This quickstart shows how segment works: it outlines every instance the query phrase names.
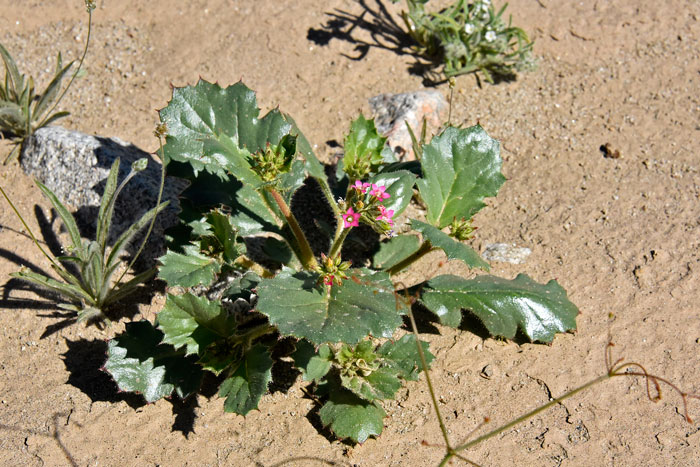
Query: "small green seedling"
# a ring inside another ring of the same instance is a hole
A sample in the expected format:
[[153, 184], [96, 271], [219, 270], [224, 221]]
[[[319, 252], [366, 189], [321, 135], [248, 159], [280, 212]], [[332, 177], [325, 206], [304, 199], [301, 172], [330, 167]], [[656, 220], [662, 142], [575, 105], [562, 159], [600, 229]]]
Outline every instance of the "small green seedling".
[[[428, 0], [405, 0], [408, 10], [401, 13], [409, 34], [418, 43], [417, 52], [443, 64], [442, 72], [447, 78], [468, 73], [481, 73], [488, 82], [493, 83], [496, 77], [513, 77], [517, 72], [534, 68], [532, 53], [533, 43], [522, 29], [511, 25], [511, 19], [506, 23], [502, 18], [507, 4], [497, 11], [490, 0], [476, 0], [472, 2], [458, 0], [447, 8], [438, 12], [427, 12], [425, 6]], [[395, 3], [399, 0], [391, 0]]]
[[[71, 245], [64, 248], [65, 256], [53, 257], [42, 248], [14, 205], [0, 186], [0, 191], [17, 215], [37, 246], [48, 259], [54, 272], [61, 278], [63, 282], [32, 271], [25, 267], [10, 276], [25, 280], [55, 292], [68, 299], [69, 304], [58, 304], [60, 308], [76, 312], [78, 322], [93, 322], [100, 323], [108, 319], [108, 309], [136, 290], [139, 285], [154, 277], [156, 273], [155, 267], [139, 274], [126, 282], [120, 282], [126, 271], [113, 283], [112, 278], [121, 264], [120, 256], [137, 233], [148, 224], [153, 225], [156, 215], [167, 206], [168, 202], [158, 204], [156, 208], [150, 210], [121, 234], [110, 249], [107, 242], [116, 200], [119, 194], [129, 180], [147, 167], [147, 159], [143, 158], [134, 162], [127, 177], [117, 186], [119, 167], [119, 159], [115, 160], [109, 173], [98, 216], [96, 239], [91, 241], [82, 239], [73, 216], [52, 191], [38, 181], [36, 183], [46, 198], [50, 201], [62, 220], [71, 240]], [[143, 241], [142, 248], [148, 237], [148, 233]]]

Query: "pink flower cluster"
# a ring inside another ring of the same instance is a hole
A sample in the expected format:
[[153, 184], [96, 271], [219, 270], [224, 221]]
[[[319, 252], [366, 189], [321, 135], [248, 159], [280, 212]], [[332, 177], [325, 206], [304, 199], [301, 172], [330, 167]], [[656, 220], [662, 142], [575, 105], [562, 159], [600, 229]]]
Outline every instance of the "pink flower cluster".
[[342, 215], [344, 223], [344, 228], [356, 227], [359, 226], [359, 221], [361, 214], [354, 212], [353, 208], [348, 208], [345, 214]]
[[394, 214], [394, 210], [387, 210], [383, 205], [379, 205], [378, 207], [380, 212], [380, 215], [375, 219], [379, 220], [383, 220], [389, 224], [391, 226], [393, 226], [393, 222], [392, 218]]
[[381, 202], [382, 201], [389, 198], [391, 196], [385, 191], [387, 187], [368, 183], [357, 180], [352, 187], [362, 193], [368, 193], [376, 198]]
[[393, 222], [392, 218], [394, 214], [394, 210], [387, 209], [381, 203], [386, 199], [390, 198], [390, 194], [386, 192], [386, 186], [373, 184], [357, 180], [352, 186], [359, 194], [370, 194], [369, 205], [363, 209], [363, 203], [358, 203], [360, 212], [356, 212], [355, 209], [358, 206], [348, 208], [342, 216], [344, 223], [344, 228], [357, 227], [362, 213], [367, 213], [371, 215], [377, 214], [377, 209], [379, 215], [374, 219], [386, 222], [389, 226], [393, 226]]

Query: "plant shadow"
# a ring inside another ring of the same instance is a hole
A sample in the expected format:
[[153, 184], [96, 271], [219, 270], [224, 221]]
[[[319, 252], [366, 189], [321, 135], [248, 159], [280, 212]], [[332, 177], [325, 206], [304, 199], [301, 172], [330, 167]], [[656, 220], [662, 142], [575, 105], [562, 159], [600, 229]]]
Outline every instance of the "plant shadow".
[[[423, 84], [427, 86], [434, 86], [446, 80], [434, 70], [442, 64], [439, 60], [429, 60], [419, 54], [414, 47], [415, 43], [411, 37], [395, 19], [380, 0], [373, 0], [373, 6], [369, 5], [369, 0], [357, 0], [363, 11], [359, 15], [338, 9], [332, 12], [327, 12], [328, 20], [318, 28], [310, 28], [307, 33], [307, 39], [319, 46], [327, 46], [334, 38], [355, 45], [356, 56], [351, 56], [347, 54], [341, 54], [354, 61], [359, 61], [365, 58], [372, 48], [390, 51], [400, 56], [410, 56], [415, 61], [408, 68], [409, 73], [423, 77]], [[369, 39], [363, 39], [358, 36], [369, 36]]]
[[[104, 369], [108, 343], [101, 340], [89, 340], [81, 339], [73, 341], [66, 339], [67, 351], [62, 355], [64, 364], [69, 374], [66, 384], [74, 386], [90, 398], [91, 402], [107, 402], [111, 404], [124, 401], [134, 410], [144, 407], [147, 403], [143, 396], [135, 393], [120, 391], [117, 385]], [[196, 410], [199, 406], [196, 394], [184, 399], [174, 396], [167, 400], [172, 406], [173, 422], [171, 431], [180, 431], [186, 439], [194, 431], [194, 425], [196, 418]], [[199, 393], [210, 399], [215, 394], [220, 383], [213, 375], [206, 375]]]

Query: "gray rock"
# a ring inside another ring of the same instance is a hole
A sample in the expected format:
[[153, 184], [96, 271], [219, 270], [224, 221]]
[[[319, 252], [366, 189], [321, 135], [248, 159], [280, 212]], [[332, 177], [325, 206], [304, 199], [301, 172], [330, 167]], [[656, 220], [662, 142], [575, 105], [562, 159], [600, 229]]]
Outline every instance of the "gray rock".
[[[132, 144], [116, 138], [93, 136], [55, 126], [38, 129], [24, 144], [20, 161], [23, 170], [43, 183], [65, 204], [76, 209], [74, 213], [82, 235], [87, 238], [94, 238], [98, 212], [108, 173], [115, 159], [120, 158], [119, 182], [126, 177], [133, 162], [141, 158], [147, 158], [148, 166], [127, 184], [117, 199], [109, 239], [110, 244], [134, 222], [150, 209], [155, 207], [160, 181], [161, 165], [147, 153]], [[164, 252], [163, 232], [166, 228], [178, 224], [177, 214], [179, 210], [178, 195], [188, 184], [183, 180], [167, 176], [162, 201], [170, 201], [169, 206], [157, 217], [152, 235], [140, 259], [140, 267], [154, 264], [154, 260]], [[129, 250], [133, 254], [140, 245], [145, 229], [141, 236], [137, 236]]]
[[498, 243], [487, 244], [482, 254], [482, 258], [488, 261], [493, 261], [506, 262], [514, 264], [521, 264], [525, 262], [527, 258], [531, 253], [531, 249], [524, 247], [518, 247], [514, 244]]
[[414, 160], [415, 156], [412, 149], [412, 142], [406, 124], [407, 122], [418, 139], [419, 138], [424, 118], [427, 124], [427, 131], [428, 137], [437, 131], [445, 121], [448, 107], [448, 103], [440, 92], [435, 90], [427, 90], [398, 94], [380, 94], [369, 99], [377, 128], [382, 135], [388, 138], [388, 143], [400, 160]]

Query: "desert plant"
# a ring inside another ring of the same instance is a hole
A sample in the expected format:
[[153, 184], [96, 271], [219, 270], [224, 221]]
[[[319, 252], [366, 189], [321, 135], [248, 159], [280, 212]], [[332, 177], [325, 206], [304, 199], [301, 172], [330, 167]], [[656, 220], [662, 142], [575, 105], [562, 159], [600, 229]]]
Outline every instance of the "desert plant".
[[[484, 197], [495, 196], [505, 179], [500, 171], [499, 143], [478, 126], [463, 129], [450, 127], [421, 147], [421, 162], [398, 163], [370, 119], [356, 118], [345, 139], [343, 159], [331, 181], [291, 117], [274, 110], [260, 118], [254, 94], [241, 83], [225, 88], [201, 80], [197, 85], [174, 89], [172, 100], [159, 114], [169, 131], [165, 151], [168, 172], [192, 182], [181, 198], [181, 225], [160, 265], [159, 276], [169, 284], [170, 293], [156, 320], [128, 323], [125, 332], [109, 342], [106, 368], [122, 390], [141, 392], [148, 402], [176, 393], [182, 398], [198, 391], [205, 371], [220, 376], [225, 411], [245, 414], [256, 407], [271, 380], [271, 368], [278, 355], [289, 355], [309, 385], [308, 392], [320, 403], [319, 417], [338, 437], [360, 442], [381, 432], [385, 414], [380, 401], [393, 398], [404, 381], [418, 379], [423, 353], [426, 365], [433, 359], [426, 344], [401, 329], [413, 297], [443, 325], [459, 327], [465, 308], [480, 318], [491, 335], [513, 338], [518, 330], [532, 341], [551, 342], [556, 333], [574, 329], [577, 310], [558, 283], [539, 284], [524, 274], [511, 281], [482, 273], [471, 279], [446, 274], [406, 287], [396, 281], [396, 275], [430, 252], [438, 250], [476, 270], [490, 267], [465, 241], [472, 235], [471, 217], [484, 206]], [[414, 197], [414, 186], [426, 209], [426, 218], [399, 224], [400, 216]], [[365, 262], [359, 252], [374, 236], [386, 238]], [[303, 194], [311, 196], [302, 206], [297, 201]], [[284, 342], [295, 348], [283, 353]]]
[[62, 220], [71, 240], [71, 245], [63, 249], [67, 255], [54, 258], [43, 249], [10, 199], [0, 186], [0, 191], [12, 208], [37, 246], [48, 259], [54, 272], [61, 278], [63, 282], [30, 270], [25, 267], [10, 276], [28, 281], [57, 293], [69, 300], [68, 304], [58, 304], [60, 308], [76, 312], [78, 322], [101, 322], [108, 319], [107, 309], [136, 290], [139, 285], [154, 277], [157, 269], [153, 268], [136, 275], [127, 282], [121, 282], [125, 272], [132, 266], [141, 250], [137, 252], [131, 263], [115, 282], [111, 280], [121, 264], [120, 256], [138, 232], [150, 223], [149, 231], [143, 241], [141, 249], [146, 242], [156, 216], [168, 203], [160, 203], [160, 193], [156, 207], [146, 213], [119, 236], [112, 247], [108, 249], [108, 238], [116, 200], [124, 186], [139, 172], [146, 168], [148, 161], [143, 158], [134, 162], [128, 175], [117, 187], [120, 159], [114, 161], [108, 176], [98, 215], [96, 239], [91, 241], [82, 239], [75, 220], [72, 214], [50, 189], [37, 180], [36, 183], [46, 198], [50, 201]]
[[[502, 19], [507, 3], [497, 11], [490, 0], [477, 0], [470, 2], [463, 0], [458, 0], [440, 12], [427, 12], [425, 6], [428, 0], [405, 0], [408, 10], [401, 14], [410, 36], [416, 41], [418, 53], [442, 62], [443, 66], [442, 72], [447, 78], [468, 73], [481, 73], [488, 82], [493, 82], [495, 77], [512, 77], [518, 71], [530, 69], [535, 65], [531, 52], [533, 43], [522, 28], [512, 26], [510, 17], [507, 23]], [[391, 0], [395, 3], [399, 0]]]
[[53, 112], [56, 108], [81, 70], [89, 45], [92, 21], [92, 11], [96, 8], [94, 0], [85, 0], [87, 10], [89, 18], [87, 36], [85, 46], [77, 67], [66, 87], [61, 92], [62, 82], [69, 72], [75, 61], [68, 62], [64, 67], [60, 51], [57, 56], [56, 69], [52, 80], [44, 91], [39, 94], [35, 93], [34, 79], [21, 74], [13, 58], [1, 43], [0, 52], [5, 68], [5, 77], [4, 82], [0, 84], [0, 135], [7, 137], [16, 144], [4, 161], [5, 164], [18, 153], [21, 143], [36, 130], [68, 115], [67, 111]]

